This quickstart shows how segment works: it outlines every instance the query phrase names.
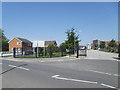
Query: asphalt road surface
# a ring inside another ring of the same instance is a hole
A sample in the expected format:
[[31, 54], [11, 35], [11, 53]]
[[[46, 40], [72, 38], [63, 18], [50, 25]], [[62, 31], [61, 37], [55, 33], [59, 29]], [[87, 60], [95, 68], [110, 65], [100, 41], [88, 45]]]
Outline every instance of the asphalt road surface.
[[2, 65], [2, 71], [1, 76], [2, 74], [2, 87], [5, 88], [118, 88], [118, 77], [120, 76], [118, 73], [118, 63], [120, 62], [113, 60], [109, 60], [91, 59], [78, 59], [74, 61], [70, 61], [52, 62], [21, 62], [5, 60], [3, 59], [2, 63], [0, 65]]

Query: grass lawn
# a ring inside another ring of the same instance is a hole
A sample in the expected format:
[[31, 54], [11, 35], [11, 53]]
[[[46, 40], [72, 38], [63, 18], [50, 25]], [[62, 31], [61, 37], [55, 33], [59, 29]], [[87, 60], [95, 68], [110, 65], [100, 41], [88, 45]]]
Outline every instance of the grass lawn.
[[[34, 55], [27, 55], [23, 56], [19, 56], [16, 58], [36, 58], [36, 56]], [[51, 57], [61, 57], [61, 52], [57, 52], [52, 54], [54, 55]], [[41, 56], [38, 58], [50, 58], [49, 53], [48, 55], [48, 52], [46, 56]], [[70, 54], [63, 53], [64, 57], [65, 56]]]
[[[109, 50], [108, 50], [101, 50], [99, 51], [110, 52]], [[110, 53], [118, 53], [118, 50], [117, 50], [113, 52]]]

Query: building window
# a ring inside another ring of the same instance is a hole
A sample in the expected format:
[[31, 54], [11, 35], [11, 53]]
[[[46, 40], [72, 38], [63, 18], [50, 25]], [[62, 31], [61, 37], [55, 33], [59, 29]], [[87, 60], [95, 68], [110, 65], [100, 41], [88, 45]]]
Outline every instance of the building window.
[[18, 48], [18, 52], [21, 52], [21, 48]]
[[17, 42], [17, 45], [21, 45], [21, 42]]

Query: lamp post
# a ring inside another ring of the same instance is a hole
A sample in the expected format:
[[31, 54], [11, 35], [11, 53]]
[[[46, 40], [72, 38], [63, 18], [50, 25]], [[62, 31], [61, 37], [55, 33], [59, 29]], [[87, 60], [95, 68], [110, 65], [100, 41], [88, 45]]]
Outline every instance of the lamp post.
[[118, 54], [119, 52], [118, 58], [120, 58], [120, 45], [119, 43], [118, 50]]
[[[74, 54], [75, 54], [75, 36], [74, 36]], [[79, 30], [78, 32], [82, 32], [82, 30]], [[77, 32], [77, 31], [76, 31]], [[79, 34], [78, 35], [79, 35]]]

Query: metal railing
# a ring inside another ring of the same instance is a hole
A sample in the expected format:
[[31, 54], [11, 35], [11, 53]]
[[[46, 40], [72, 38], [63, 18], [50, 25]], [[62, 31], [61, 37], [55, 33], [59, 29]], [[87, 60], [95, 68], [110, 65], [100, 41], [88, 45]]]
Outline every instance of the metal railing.
[[[8, 51], [4, 52], [6, 51], [2, 52], [0, 52], [0, 57], [6, 57], [13, 56], [13, 53]], [[23, 53], [17, 52], [16, 51], [16, 56], [21, 55]]]

